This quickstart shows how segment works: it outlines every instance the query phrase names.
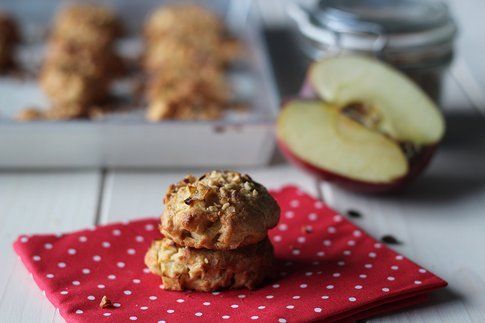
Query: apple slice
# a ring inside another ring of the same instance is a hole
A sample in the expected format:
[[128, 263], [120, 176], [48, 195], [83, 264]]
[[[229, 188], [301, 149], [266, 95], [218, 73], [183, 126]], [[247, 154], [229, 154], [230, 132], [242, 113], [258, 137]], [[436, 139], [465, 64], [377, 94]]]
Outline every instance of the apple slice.
[[340, 56], [315, 63], [310, 69], [305, 86], [306, 97], [311, 93], [324, 100], [293, 100], [286, 103], [279, 117], [277, 125], [277, 137], [279, 145], [284, 154], [292, 161], [323, 179], [333, 181], [358, 191], [383, 192], [400, 188], [421, 173], [430, 160], [444, 133], [444, 121], [440, 112], [431, 100], [416, 86], [399, 72], [383, 64], [371, 59], [353, 56]]

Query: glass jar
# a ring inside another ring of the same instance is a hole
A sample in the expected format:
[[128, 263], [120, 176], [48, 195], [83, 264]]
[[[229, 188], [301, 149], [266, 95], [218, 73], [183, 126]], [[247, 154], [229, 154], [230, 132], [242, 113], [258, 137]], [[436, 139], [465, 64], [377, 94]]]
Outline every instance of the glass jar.
[[406, 74], [422, 87], [436, 102], [440, 101], [443, 76], [453, 57], [453, 46], [457, 29], [446, 4], [440, 1], [423, 0], [315, 0], [313, 1], [293, 1], [288, 4], [288, 12], [297, 25], [299, 42], [304, 53], [312, 60], [341, 53], [352, 53], [372, 55], [392, 65]]

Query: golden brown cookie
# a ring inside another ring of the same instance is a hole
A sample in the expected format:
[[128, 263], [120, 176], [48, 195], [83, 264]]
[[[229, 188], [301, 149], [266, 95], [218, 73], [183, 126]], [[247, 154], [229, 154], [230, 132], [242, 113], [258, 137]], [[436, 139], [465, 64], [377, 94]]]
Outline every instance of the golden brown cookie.
[[161, 232], [180, 246], [223, 250], [234, 249], [256, 243], [264, 239], [267, 235], [267, 230], [275, 226], [279, 219], [280, 209], [277, 203], [262, 185], [255, 182], [247, 175], [231, 171], [213, 171], [204, 174], [200, 177], [188, 176], [176, 184], [170, 186], [164, 199], [165, 209], [161, 217]]
[[161, 276], [164, 289], [169, 290], [182, 290], [189, 289], [199, 291], [213, 291], [223, 289], [229, 289], [246, 288], [253, 289], [262, 283], [265, 278], [271, 271], [273, 259], [273, 248], [268, 238], [256, 244], [234, 250], [218, 250], [196, 249], [178, 246], [171, 240], [165, 238], [154, 242], [145, 257], [145, 263], [152, 272]]

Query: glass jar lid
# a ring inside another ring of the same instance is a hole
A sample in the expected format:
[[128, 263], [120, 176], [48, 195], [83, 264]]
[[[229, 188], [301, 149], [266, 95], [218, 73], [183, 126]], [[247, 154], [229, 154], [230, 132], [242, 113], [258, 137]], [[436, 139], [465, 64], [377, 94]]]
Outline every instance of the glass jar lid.
[[385, 49], [400, 50], [434, 47], [452, 43], [456, 33], [456, 26], [451, 16], [447, 5], [440, 1], [430, 0], [319, 0], [294, 3], [289, 6], [289, 12], [291, 16], [297, 23], [302, 34], [316, 42], [352, 50], [371, 51], [379, 52]]

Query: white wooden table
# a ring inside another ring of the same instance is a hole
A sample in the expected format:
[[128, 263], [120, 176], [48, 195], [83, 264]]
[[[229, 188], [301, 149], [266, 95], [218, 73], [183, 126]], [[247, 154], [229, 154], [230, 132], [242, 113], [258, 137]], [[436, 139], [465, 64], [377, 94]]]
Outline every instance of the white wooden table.
[[[352, 220], [377, 238], [387, 234], [395, 235], [404, 244], [394, 247], [400, 252], [435, 272], [450, 283], [449, 288], [433, 294], [432, 301], [420, 307], [372, 320], [391, 322], [485, 322], [485, 58], [485, 43], [483, 14], [485, 10], [485, 0], [469, 0], [452, 2], [456, 17], [461, 22], [461, 34], [455, 63], [446, 81], [445, 99], [443, 106], [448, 119], [448, 137], [426, 175], [401, 195], [372, 197], [349, 193], [328, 184], [318, 182], [283, 163], [260, 169], [246, 169], [254, 178], [270, 188], [289, 183], [296, 184], [343, 212], [349, 209], [360, 210], [364, 218]], [[55, 309], [40, 292], [14, 253], [11, 245], [18, 234], [70, 231], [90, 226], [139, 217], [156, 216], [161, 212], [162, 194], [168, 185], [185, 175], [187, 171], [154, 171], [81, 170], [77, 171], [17, 172], [0, 172], [0, 248], [1, 252], [0, 279], [0, 322], [40, 322], [63, 321]]]

